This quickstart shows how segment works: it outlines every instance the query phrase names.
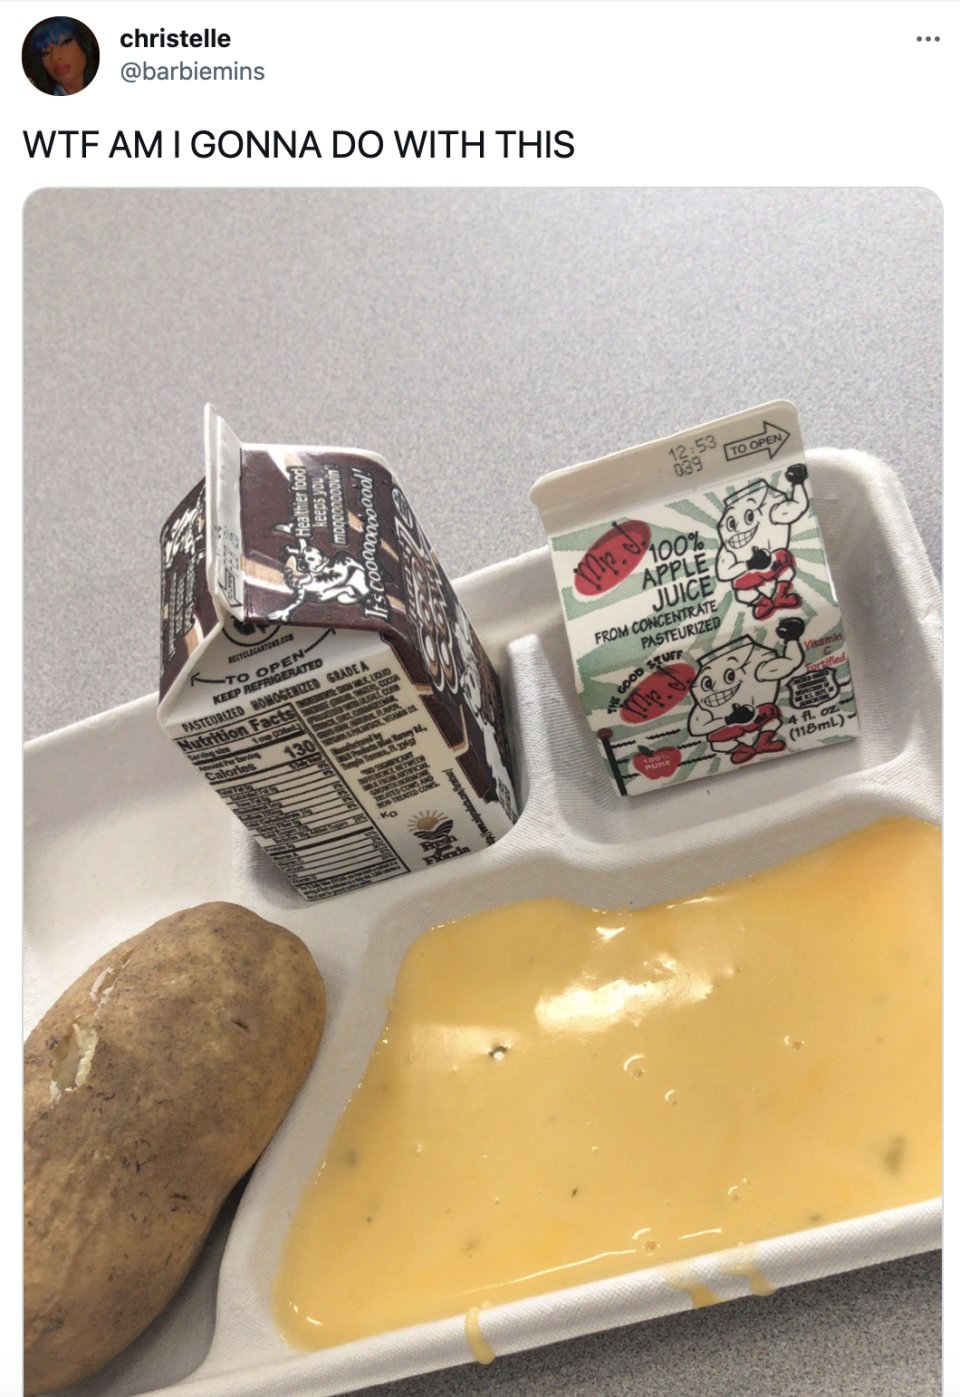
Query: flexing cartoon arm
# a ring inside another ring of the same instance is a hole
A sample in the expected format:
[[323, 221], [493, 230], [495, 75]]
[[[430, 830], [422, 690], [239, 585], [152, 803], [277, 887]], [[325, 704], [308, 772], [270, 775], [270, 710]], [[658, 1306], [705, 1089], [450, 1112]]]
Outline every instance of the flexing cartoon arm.
[[720, 581], [730, 581], [744, 571], [744, 564], [738, 560], [730, 550], [721, 545], [716, 557], [716, 575]]
[[805, 464], [797, 463], [787, 468], [786, 479], [790, 482], [792, 489], [790, 497], [779, 500], [770, 508], [770, 520], [777, 524], [793, 525], [809, 508], [809, 497], [804, 483], [808, 476], [808, 470]]
[[693, 708], [688, 721], [688, 729], [692, 736], [699, 737], [723, 723], [723, 719], [698, 705]]
[[784, 648], [782, 653], [760, 663], [757, 667], [756, 673], [759, 680], [774, 680], [778, 682], [794, 673], [803, 664], [803, 651], [798, 640], [805, 630], [805, 622], [798, 617], [790, 617], [781, 621], [777, 627], [777, 634], [784, 642]]

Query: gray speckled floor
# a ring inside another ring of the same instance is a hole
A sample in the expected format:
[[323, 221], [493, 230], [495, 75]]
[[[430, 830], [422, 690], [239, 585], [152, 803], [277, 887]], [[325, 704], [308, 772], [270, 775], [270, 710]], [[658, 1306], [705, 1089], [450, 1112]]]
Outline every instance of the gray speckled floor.
[[928, 1343], [928, 1317], [940, 1301], [940, 1253], [935, 1253], [793, 1288], [766, 1299], [748, 1299], [687, 1314], [677, 1315], [496, 1361], [491, 1369], [472, 1367], [373, 1388], [374, 1397], [487, 1397], [491, 1394], [522, 1393], [526, 1397], [708, 1397], [806, 1397], [829, 1392], [835, 1397], [912, 1397], [940, 1391], [939, 1340]]
[[[941, 206], [924, 190], [47, 191], [32, 196], [25, 209], [25, 728], [32, 737], [153, 690], [158, 676], [158, 528], [202, 472], [201, 407], [210, 398], [245, 440], [327, 442], [379, 450], [397, 471], [448, 571], [455, 576], [538, 546], [544, 541], [527, 490], [540, 473], [784, 395], [798, 403], [807, 446], [861, 447], [883, 458], [899, 473], [935, 568], [941, 547]], [[794, 1288], [765, 1301], [744, 1301], [380, 1389], [384, 1397], [620, 1394], [728, 1394], [732, 1397], [925, 1397], [940, 1391], [939, 1253]]]

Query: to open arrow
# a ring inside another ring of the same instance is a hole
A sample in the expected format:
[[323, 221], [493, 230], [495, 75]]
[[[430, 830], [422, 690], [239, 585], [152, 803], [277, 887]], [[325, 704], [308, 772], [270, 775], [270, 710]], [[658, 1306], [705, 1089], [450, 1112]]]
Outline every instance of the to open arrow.
[[190, 675], [190, 680], [191, 688], [196, 682], [204, 683], [221, 684], [227, 682], [229, 677], [219, 678], [214, 679], [210, 678], [204, 678], [195, 672]]
[[725, 457], [728, 462], [734, 462], [747, 457], [767, 451], [771, 461], [790, 437], [790, 432], [764, 420], [761, 432], [723, 445]]

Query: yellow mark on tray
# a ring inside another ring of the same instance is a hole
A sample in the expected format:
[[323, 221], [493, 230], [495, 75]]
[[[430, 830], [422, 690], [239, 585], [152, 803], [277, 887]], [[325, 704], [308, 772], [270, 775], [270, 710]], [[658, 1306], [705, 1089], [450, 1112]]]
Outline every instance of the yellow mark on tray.
[[753, 1249], [746, 1244], [738, 1249], [740, 1254], [737, 1259], [723, 1266], [722, 1271], [724, 1275], [746, 1279], [753, 1294], [757, 1296], [766, 1297], [776, 1294], [777, 1288], [759, 1269]]
[[737, 1247], [935, 1197], [941, 1190], [940, 1005], [940, 830], [913, 819], [887, 819], [784, 864], [688, 898], [641, 910], [591, 910], [557, 898], [524, 901], [435, 927], [414, 942], [402, 962], [384, 1030], [293, 1220], [274, 1291], [276, 1323], [292, 1346], [316, 1349], [471, 1311], [476, 1309], [663, 1265], [699, 1307], [718, 1298], [696, 1279], [698, 1257], [722, 1252], [759, 1294], [768, 1283]]
[[465, 1333], [467, 1341], [476, 1360], [480, 1363], [486, 1365], [491, 1364], [496, 1356], [493, 1350], [484, 1338], [480, 1328], [480, 1311], [489, 1307], [488, 1302], [481, 1305], [471, 1307], [467, 1312], [465, 1318]]
[[766, 1297], [776, 1293], [777, 1287], [771, 1282], [755, 1267], [744, 1266], [738, 1273], [743, 1275], [747, 1280], [754, 1295]]
[[689, 1294], [694, 1310], [723, 1302], [721, 1297], [696, 1278], [678, 1274], [666, 1273], [666, 1279], [672, 1288]]

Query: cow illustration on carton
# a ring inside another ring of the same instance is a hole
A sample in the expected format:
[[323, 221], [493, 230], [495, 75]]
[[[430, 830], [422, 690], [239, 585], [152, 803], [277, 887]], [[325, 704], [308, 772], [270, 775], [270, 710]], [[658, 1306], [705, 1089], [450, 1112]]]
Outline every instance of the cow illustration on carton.
[[282, 872], [309, 900], [323, 898], [437, 863], [437, 842], [423, 839], [423, 809], [447, 830], [446, 858], [484, 848], [509, 830], [517, 816], [509, 743], [497, 675], [402, 491], [385, 462], [373, 453], [322, 447], [247, 446], [208, 408], [206, 478], [176, 510], [161, 533], [164, 593], [160, 721], [233, 810]]

